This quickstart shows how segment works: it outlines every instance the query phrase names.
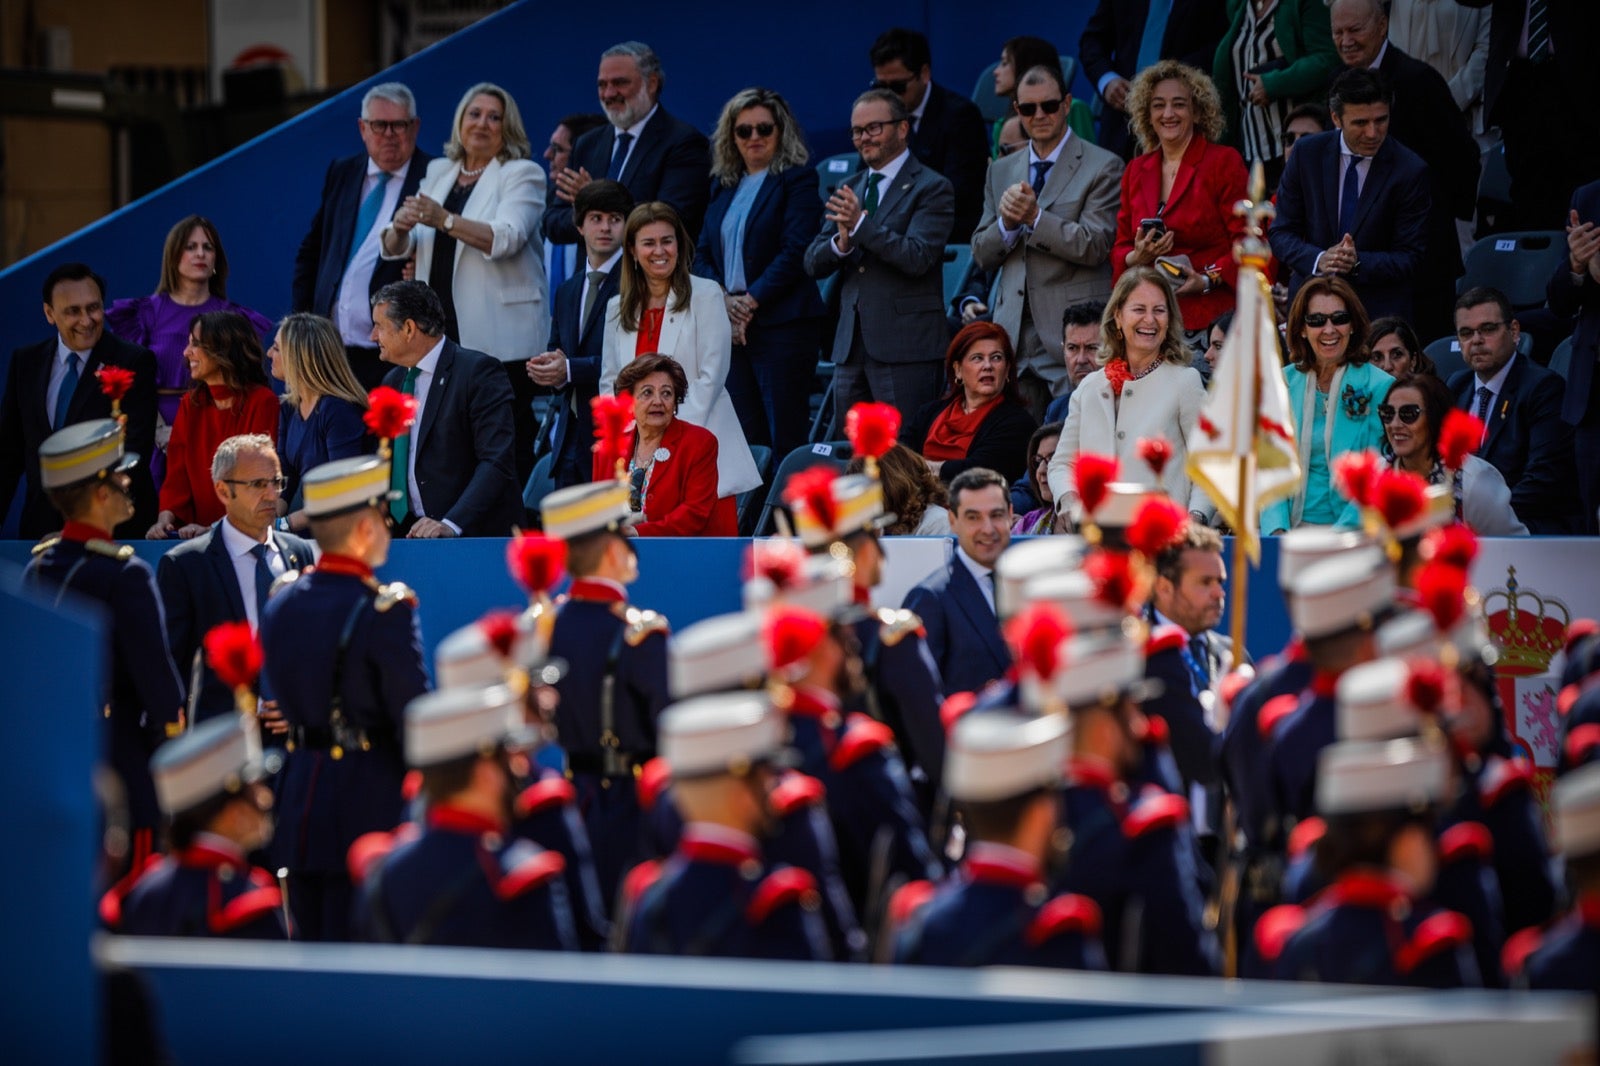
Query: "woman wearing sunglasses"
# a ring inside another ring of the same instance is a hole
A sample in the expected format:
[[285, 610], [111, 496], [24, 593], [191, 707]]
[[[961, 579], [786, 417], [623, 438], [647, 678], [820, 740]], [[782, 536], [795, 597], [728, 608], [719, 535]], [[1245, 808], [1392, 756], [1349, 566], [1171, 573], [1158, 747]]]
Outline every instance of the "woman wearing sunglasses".
[[1331, 478], [1332, 465], [1343, 454], [1377, 448], [1384, 437], [1377, 410], [1393, 379], [1370, 363], [1368, 318], [1360, 300], [1347, 282], [1335, 276], [1314, 276], [1301, 287], [1290, 310], [1287, 332], [1291, 361], [1285, 373], [1301, 468], [1301, 484], [1293, 497], [1272, 503], [1262, 511], [1261, 530], [1274, 535], [1304, 525], [1361, 528], [1359, 508], [1336, 493]]
[[817, 287], [802, 268], [806, 247], [820, 227], [822, 209], [802, 132], [782, 96], [764, 88], [749, 88], [735, 95], [723, 108], [712, 141], [712, 190], [692, 269], [695, 274], [720, 283], [733, 335], [732, 359], [726, 386], [748, 442], [771, 445], [779, 459], [807, 439], [808, 405], [824, 310]]
[[1377, 409], [1386, 436], [1381, 451], [1392, 467], [1412, 472], [1432, 484], [1449, 484], [1453, 492], [1456, 517], [1482, 536], [1525, 536], [1530, 532], [1512, 510], [1510, 490], [1496, 468], [1476, 455], [1467, 455], [1460, 471], [1450, 472], [1441, 464], [1438, 446], [1441, 425], [1453, 405], [1450, 390], [1436, 375], [1420, 373], [1399, 376]]

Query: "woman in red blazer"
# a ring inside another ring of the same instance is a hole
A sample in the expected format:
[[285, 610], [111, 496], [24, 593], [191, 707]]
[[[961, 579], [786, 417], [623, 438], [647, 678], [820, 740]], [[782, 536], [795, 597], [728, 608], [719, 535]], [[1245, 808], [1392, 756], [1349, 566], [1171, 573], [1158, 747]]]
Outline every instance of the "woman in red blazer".
[[[1185, 331], [1203, 334], [1220, 315], [1235, 308], [1236, 267], [1231, 254], [1233, 243], [1243, 232], [1243, 220], [1234, 214], [1234, 204], [1247, 195], [1247, 171], [1237, 150], [1215, 142], [1222, 132], [1221, 104], [1214, 85], [1202, 71], [1168, 59], [1146, 68], [1134, 81], [1127, 106], [1131, 127], [1145, 153], [1134, 158], [1124, 172], [1116, 239], [1111, 256], [1115, 279], [1129, 267], [1152, 264], [1163, 271], [1176, 291]], [[1159, 220], [1160, 226], [1142, 226], [1145, 220]]]
[[[716, 436], [704, 428], [680, 420], [675, 416], [688, 388], [687, 375], [670, 355], [640, 355], [618, 373], [614, 388], [616, 396], [629, 395], [634, 399], [635, 427], [628, 471], [631, 507], [644, 518], [631, 528], [637, 536], [737, 536], [736, 497], [718, 497], [718, 442]], [[595, 481], [615, 476], [615, 469], [602, 469], [602, 459], [596, 455], [593, 474]]]

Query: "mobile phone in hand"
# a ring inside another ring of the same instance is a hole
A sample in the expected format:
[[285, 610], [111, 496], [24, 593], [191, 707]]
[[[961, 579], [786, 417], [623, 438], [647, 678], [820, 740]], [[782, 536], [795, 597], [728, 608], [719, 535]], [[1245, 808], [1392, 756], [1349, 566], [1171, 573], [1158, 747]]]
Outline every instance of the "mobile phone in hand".
[[1139, 224], [1139, 230], [1141, 234], [1149, 232], [1158, 236], [1164, 234], [1166, 229], [1163, 219], [1157, 217], [1142, 219]]

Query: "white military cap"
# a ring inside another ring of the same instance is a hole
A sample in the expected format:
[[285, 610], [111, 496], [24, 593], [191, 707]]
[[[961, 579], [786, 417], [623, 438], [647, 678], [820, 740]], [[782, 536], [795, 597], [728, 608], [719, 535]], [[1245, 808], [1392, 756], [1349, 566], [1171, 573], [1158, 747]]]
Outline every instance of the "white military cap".
[[1485, 661], [1492, 665], [1498, 659], [1498, 653], [1478, 611], [1466, 611], [1461, 621], [1446, 635], [1440, 635], [1432, 614], [1419, 610], [1409, 610], [1380, 626], [1375, 637], [1379, 655], [1401, 658], [1423, 657], [1439, 658], [1446, 647], [1453, 647], [1458, 656]]
[[1406, 662], [1397, 658], [1383, 658], [1352, 667], [1339, 678], [1336, 687], [1336, 709], [1338, 736], [1343, 740], [1383, 740], [1417, 735], [1421, 725], [1420, 712], [1407, 698], [1407, 686], [1410, 670]]
[[1290, 589], [1296, 578], [1312, 565], [1362, 547], [1370, 543], [1361, 532], [1321, 527], [1303, 527], [1288, 532], [1277, 538], [1279, 550], [1278, 577], [1280, 587]]
[[491, 685], [505, 682], [509, 668], [519, 668], [527, 671], [531, 679], [542, 685], [554, 685], [566, 672], [566, 663], [549, 658], [547, 644], [538, 627], [538, 616], [529, 610], [515, 615], [516, 636], [509, 661], [504, 659], [488, 638], [484, 620], [472, 623], [453, 632], [440, 641], [435, 651], [435, 677], [438, 688], [444, 689]]
[[246, 783], [258, 780], [263, 776], [262, 751], [256, 718], [230, 713], [200, 723], [190, 731], [162, 745], [150, 759], [150, 769], [159, 801], [164, 812], [176, 815], [223, 794], [237, 791]]
[[1090, 516], [1095, 524], [1103, 529], [1124, 529], [1132, 524], [1142, 504], [1148, 499], [1166, 495], [1161, 489], [1134, 482], [1119, 481], [1108, 484], [1105, 498], [1098, 509]]
[[1026, 717], [1015, 713], [995, 711], [964, 715], [955, 725], [948, 742], [944, 774], [945, 790], [957, 801], [984, 802], [1003, 800], [1060, 782], [1069, 752], [1069, 724], [1061, 715]]
[[674, 699], [751, 687], [752, 682], [759, 683], [767, 672], [766, 644], [761, 637], [761, 616], [754, 612], [736, 612], [709, 618], [693, 624], [674, 635], [669, 647], [669, 692]]
[[786, 754], [786, 722], [761, 693], [722, 693], [698, 696], [669, 706], [661, 715], [658, 726], [660, 753], [676, 780], [741, 772], [757, 762], [782, 760]]
[[1099, 598], [1094, 581], [1082, 570], [1043, 574], [1027, 581], [1022, 592], [1024, 605], [1032, 603], [1047, 603], [1055, 605], [1067, 616], [1075, 632], [1084, 633], [1102, 630], [1118, 629], [1129, 615], [1121, 605], [1109, 604]]
[[1414, 518], [1390, 530], [1396, 540], [1402, 541], [1419, 537], [1432, 529], [1453, 523], [1456, 519], [1454, 493], [1450, 484], [1428, 485], [1424, 491], [1424, 507]]
[[386, 509], [388, 502], [399, 497], [400, 493], [390, 487], [390, 461], [374, 454], [337, 460], [319, 465], [306, 474], [303, 483], [304, 507], [309, 517], [331, 517], [363, 507]]
[[895, 516], [885, 513], [882, 489], [879, 481], [864, 474], [835, 476], [830, 488], [833, 508], [832, 525], [825, 516], [817, 514], [803, 497], [790, 502], [796, 530], [806, 548], [820, 548], [859, 531], [880, 529], [892, 523]]
[[1119, 632], [1114, 634], [1090, 634], [1073, 637], [1066, 643], [1064, 667], [1057, 672], [1052, 694], [1073, 710], [1086, 709], [1111, 702], [1125, 695], [1138, 703], [1151, 695], [1152, 684], [1144, 678], [1144, 651], [1140, 643]]
[[1291, 620], [1297, 632], [1308, 638], [1328, 636], [1357, 628], [1373, 627], [1378, 613], [1395, 604], [1396, 584], [1394, 569], [1381, 549], [1368, 546], [1313, 565], [1300, 574], [1292, 584]]
[[92, 479], [105, 473], [127, 470], [138, 463], [139, 454], [125, 451], [123, 436], [119, 423], [112, 419], [101, 419], [67, 426], [49, 435], [39, 446], [41, 484], [46, 490], [61, 488]]
[[[757, 611], [777, 602], [803, 608], [826, 618], [834, 618], [854, 604], [854, 584], [851, 566], [846, 560], [827, 554], [806, 556], [796, 567], [797, 571], [781, 589], [769, 577], [759, 573], [744, 582], [742, 591], [745, 610]], [[760, 553], [765, 540], [752, 541], [751, 553]]]
[[1341, 741], [1324, 749], [1319, 758], [1316, 792], [1317, 811], [1324, 816], [1373, 812], [1422, 810], [1443, 800], [1449, 784], [1449, 756], [1442, 746], [1416, 738], [1380, 741]]
[[490, 754], [500, 744], [520, 745], [527, 741], [532, 733], [525, 724], [521, 699], [510, 687], [497, 684], [466, 688], [443, 689], [417, 697], [407, 705], [405, 713], [405, 744], [408, 763], [415, 767], [426, 767], [470, 756]]
[[1033, 600], [1024, 593], [1031, 581], [1047, 576], [1075, 572], [1081, 567], [1087, 544], [1083, 538], [1075, 535], [1054, 535], [1015, 541], [999, 556], [994, 570], [997, 614], [1002, 619], [1010, 618]]
[[539, 509], [543, 530], [548, 536], [568, 539], [603, 530], [620, 531], [622, 524], [631, 514], [628, 485], [613, 478], [574, 486], [551, 492], [543, 498]]
[[1557, 844], [1561, 852], [1570, 859], [1600, 852], [1600, 764], [1590, 764], [1574, 770], [1557, 781], [1552, 792]]

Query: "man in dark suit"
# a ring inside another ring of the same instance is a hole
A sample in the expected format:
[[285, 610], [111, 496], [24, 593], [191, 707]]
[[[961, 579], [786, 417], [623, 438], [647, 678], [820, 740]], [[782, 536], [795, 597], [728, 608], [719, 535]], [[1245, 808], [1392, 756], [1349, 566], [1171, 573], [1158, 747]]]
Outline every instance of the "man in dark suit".
[[412, 93], [401, 83], [382, 83], [364, 95], [358, 127], [367, 152], [332, 162], [326, 172], [319, 207], [296, 255], [291, 294], [294, 311], [315, 313], [333, 319], [345, 344], [351, 366], [365, 390], [379, 385], [387, 372], [369, 338], [372, 327], [370, 297], [385, 285], [402, 278], [403, 262], [380, 259], [379, 235], [404, 200], [417, 192], [431, 157], [415, 149], [419, 122]]
[[298, 536], [273, 529], [283, 484], [280, 461], [270, 438], [257, 434], [229, 437], [218, 446], [212, 461], [214, 487], [227, 513], [206, 532], [169, 551], [158, 561], [156, 577], [164, 607], [168, 643], [179, 674], [188, 679], [191, 723], [233, 710], [233, 694], [203, 661], [202, 644], [206, 634], [220, 623], [246, 621], [256, 630], [273, 581], [287, 571], [305, 569], [314, 561], [311, 543]]
[[1568, 225], [1568, 262], [1559, 267], [1548, 283], [1547, 292], [1550, 310], [1567, 318], [1577, 315], [1561, 411], [1562, 420], [1573, 427], [1573, 444], [1582, 514], [1582, 530], [1590, 535], [1600, 531], [1600, 417], [1600, 304], [1600, 180], [1580, 187], [1573, 196]]
[[585, 256], [585, 270], [569, 278], [558, 290], [554, 299], [549, 351], [529, 361], [529, 375], [537, 385], [556, 390], [538, 435], [539, 447], [551, 452], [550, 479], [556, 489], [590, 481], [593, 423], [590, 403], [598, 393], [606, 304], [619, 290], [618, 266], [624, 253], [622, 243], [626, 218], [635, 204], [625, 187], [613, 180], [599, 179], [582, 188], [573, 202]]
[[1427, 167], [1415, 153], [1388, 136], [1392, 95], [1382, 75], [1366, 70], [1348, 70], [1338, 76], [1329, 95], [1336, 130], [1303, 138], [1295, 144], [1279, 186], [1276, 218], [1268, 234], [1273, 254], [1290, 269], [1290, 299], [1312, 274], [1341, 274], [1357, 291], [1370, 317], [1411, 314], [1413, 289], [1422, 266], [1431, 200]]
[[42, 287], [44, 316], [57, 332], [51, 339], [11, 352], [4, 395], [0, 399], [0, 519], [10, 514], [19, 481], [25, 482], [18, 511], [18, 536], [35, 540], [60, 527], [60, 519], [47, 497], [40, 479], [39, 446], [54, 431], [76, 423], [111, 417], [111, 404], [94, 375], [104, 366], [132, 370], [135, 382], [121, 401], [127, 450], [145, 460], [131, 469], [134, 515], [115, 530], [119, 539], [140, 539], [156, 517], [156, 493], [147, 464], [155, 449], [156, 401], [155, 356], [147, 349], [124, 341], [105, 330], [104, 280], [84, 263], [68, 263], [51, 270]]
[[1423, 267], [1417, 283], [1413, 325], [1424, 338], [1442, 336], [1451, 330], [1455, 280], [1464, 270], [1455, 219], [1473, 219], [1480, 170], [1478, 146], [1445, 78], [1430, 65], [1407, 54], [1388, 41], [1389, 21], [1379, 0], [1334, 0], [1330, 8], [1333, 39], [1346, 69], [1375, 69], [1384, 75], [1394, 96], [1389, 135], [1422, 158], [1429, 168], [1432, 202]]
[[[553, 175], [566, 168], [571, 158], [572, 149], [577, 139], [591, 130], [607, 125], [604, 115], [589, 113], [575, 113], [563, 117], [551, 133], [547, 147], [543, 154], [552, 187]], [[577, 245], [557, 245], [547, 241], [544, 248], [544, 263], [550, 307], [554, 306], [555, 294], [567, 278], [579, 273], [583, 249], [581, 240]]]
[[690, 234], [699, 234], [709, 194], [710, 152], [708, 139], [695, 128], [671, 115], [658, 104], [665, 77], [657, 54], [647, 45], [633, 40], [613, 46], [602, 53], [599, 71], [599, 100], [610, 124], [584, 134], [574, 143], [568, 167], [552, 171], [554, 194], [547, 206], [542, 225], [546, 241], [567, 245], [580, 239], [573, 207], [576, 195], [588, 182], [603, 177], [622, 182], [636, 203], [662, 200], [676, 209]]
[[898, 97], [910, 116], [911, 128], [909, 147], [918, 160], [952, 182], [955, 199], [955, 214], [949, 241], [966, 244], [979, 223], [983, 205], [983, 182], [989, 159], [989, 141], [986, 126], [976, 105], [966, 96], [932, 82], [931, 54], [927, 36], [911, 30], [895, 27], [880, 35], [869, 52], [874, 74], [873, 88], [886, 90]]
[[860, 95], [852, 110], [852, 136], [867, 167], [840, 185], [826, 203], [823, 230], [806, 249], [806, 272], [819, 280], [840, 270], [839, 317], [831, 357], [836, 366], [835, 410], [842, 413], [858, 402], [881, 401], [897, 407], [907, 421], [936, 396], [943, 384], [943, 352], [949, 342], [943, 315], [942, 259], [955, 209], [951, 182], [917, 160], [907, 146], [909, 116], [900, 99], [888, 90], [874, 89]]
[[1149, 0], [1100, 0], [1079, 39], [1079, 58], [1090, 83], [1095, 86], [1106, 106], [1101, 118], [1099, 145], [1129, 160], [1138, 150], [1129, 129], [1126, 107], [1132, 79], [1139, 71], [1163, 59], [1173, 59], [1210, 73], [1217, 42], [1229, 25], [1223, 0], [1167, 0], [1153, 5]]
[[1477, 455], [1498, 469], [1511, 491], [1512, 509], [1533, 534], [1571, 534], [1580, 530], [1574, 496], [1573, 427], [1561, 418], [1564, 383], [1559, 376], [1517, 352], [1520, 328], [1507, 297], [1496, 289], [1481, 286], [1468, 289], [1455, 304], [1456, 334], [1468, 369], [1456, 373], [1448, 383], [1458, 407], [1477, 415], [1488, 427]]
[[385, 362], [394, 365], [384, 383], [418, 399], [418, 414], [409, 432], [394, 441], [393, 487], [403, 495], [390, 503], [391, 513], [409, 537], [506, 536], [525, 521], [513, 460], [512, 395], [500, 362], [488, 354], [460, 347], [444, 336], [444, 316], [438, 297], [424, 282], [402, 281], [385, 286], [373, 297], [374, 337]]

